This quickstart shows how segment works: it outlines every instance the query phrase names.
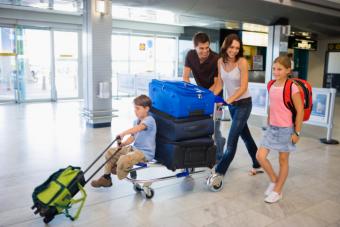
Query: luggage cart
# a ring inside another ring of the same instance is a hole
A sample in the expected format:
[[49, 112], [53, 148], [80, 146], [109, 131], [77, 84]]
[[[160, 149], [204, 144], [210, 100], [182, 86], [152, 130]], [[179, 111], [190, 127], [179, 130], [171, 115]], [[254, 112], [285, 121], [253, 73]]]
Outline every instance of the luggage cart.
[[[131, 176], [125, 179], [133, 184], [133, 188], [136, 192], [140, 192], [144, 193], [145, 197], [148, 199], [154, 198], [155, 190], [150, 186], [154, 183], [158, 182], [177, 178], [188, 177], [192, 175], [202, 173], [207, 170], [200, 170], [196, 171], [195, 168], [185, 168], [180, 172], [176, 174], [158, 178], [146, 179], [137, 179], [137, 171], [148, 168], [164, 168], [165, 166], [155, 161], [144, 163], [139, 163], [134, 166], [129, 172]], [[207, 184], [208, 188], [213, 191], [220, 191], [223, 187], [223, 182], [219, 185], [213, 185], [208, 178]], [[214, 106], [213, 121], [220, 120], [216, 117], [217, 111], [221, 109], [221, 106], [218, 106], [215, 102]], [[217, 99], [216, 103], [217, 102], [223, 102], [224, 100]], [[226, 105], [225, 101], [223, 106], [227, 106]]]
[[158, 178], [146, 179], [137, 179], [137, 175], [136, 172], [143, 169], [150, 168], [164, 168], [165, 166], [161, 164], [154, 161], [150, 161], [152, 162], [144, 163], [139, 163], [135, 165], [135, 167], [130, 170], [130, 177], [126, 177], [126, 180], [132, 183], [133, 184], [133, 188], [136, 192], [140, 192], [144, 193], [145, 197], [148, 199], [154, 198], [153, 197], [155, 193], [154, 188], [150, 188], [153, 183], [167, 180], [191, 176], [191, 175], [200, 173], [205, 172], [205, 170], [201, 170], [195, 171], [195, 169], [193, 168], [186, 168], [182, 171], [176, 174]]

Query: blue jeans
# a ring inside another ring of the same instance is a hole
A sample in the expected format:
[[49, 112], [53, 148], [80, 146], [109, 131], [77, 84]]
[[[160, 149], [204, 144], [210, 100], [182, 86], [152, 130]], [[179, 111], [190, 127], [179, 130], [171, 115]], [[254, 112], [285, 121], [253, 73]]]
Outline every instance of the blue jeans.
[[221, 160], [216, 167], [216, 173], [224, 175], [227, 171], [236, 153], [238, 140], [240, 136], [244, 142], [251, 158], [253, 163], [253, 168], [259, 168], [260, 166], [256, 158], [257, 147], [250, 133], [247, 123], [247, 121], [250, 115], [252, 107], [251, 101], [238, 106], [229, 106], [230, 115], [232, 119], [232, 123], [229, 132], [227, 143], [227, 147]]
[[215, 121], [214, 130], [214, 138], [217, 149], [216, 150], [216, 160], [220, 161], [222, 158], [225, 144], [226, 140], [222, 135], [220, 127], [221, 123], [220, 119]]

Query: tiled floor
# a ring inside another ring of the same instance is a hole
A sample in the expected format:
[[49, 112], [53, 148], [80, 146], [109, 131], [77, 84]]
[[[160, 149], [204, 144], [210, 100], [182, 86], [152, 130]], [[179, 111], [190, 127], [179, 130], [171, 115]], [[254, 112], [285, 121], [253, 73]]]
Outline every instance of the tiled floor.
[[[299, 226], [340, 226], [340, 146], [328, 146], [320, 143], [318, 138], [325, 137], [325, 129], [305, 125], [302, 138], [298, 146], [298, 152], [292, 155], [290, 161], [290, 174], [284, 190], [284, 199], [276, 204], [268, 205], [263, 202], [263, 194], [268, 181], [264, 174], [252, 177], [248, 176], [247, 171], [250, 167], [250, 159], [241, 140], [234, 162], [226, 175], [224, 190], [216, 193], [210, 192], [204, 184], [209, 171], [190, 177], [154, 183], [155, 195], [152, 200], [147, 200], [142, 196], [134, 192], [129, 182], [114, 180], [114, 187], [107, 189], [94, 189], [89, 186], [85, 187], [89, 197], [78, 221], [72, 222], [61, 215], [55, 218], [49, 225], [54, 226], [186, 226]], [[131, 126], [132, 112], [131, 99], [114, 100], [114, 107], [119, 108], [118, 117], [113, 119], [111, 128], [93, 129], [86, 127], [81, 115], [81, 103], [72, 101], [56, 103], [43, 103], [0, 106], [0, 226], [45, 226], [41, 218], [34, 215], [30, 209], [32, 203], [31, 194], [35, 186], [41, 183], [54, 171], [70, 164], [85, 167], [92, 161], [121, 130]], [[257, 142], [261, 139], [262, 133], [258, 117], [250, 119], [251, 131]], [[336, 104], [334, 138], [340, 139], [340, 98]], [[146, 177], [162, 176], [173, 173], [162, 168], [144, 170], [142, 175]], [[270, 158], [277, 169], [277, 154], [271, 154]], [[226, 122], [223, 126], [226, 133], [230, 123]]]

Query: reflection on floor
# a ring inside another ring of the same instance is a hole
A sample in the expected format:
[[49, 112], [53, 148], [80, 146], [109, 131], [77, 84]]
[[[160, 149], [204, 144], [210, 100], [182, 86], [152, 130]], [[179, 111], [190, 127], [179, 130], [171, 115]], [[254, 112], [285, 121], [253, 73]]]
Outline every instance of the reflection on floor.
[[[72, 222], [61, 215], [51, 222], [50, 226], [251, 226], [340, 226], [340, 147], [321, 144], [317, 138], [325, 136], [326, 129], [310, 126], [306, 126], [297, 152], [290, 157], [290, 174], [284, 192], [284, 200], [277, 204], [270, 205], [263, 203], [263, 193], [268, 182], [264, 174], [252, 177], [248, 176], [247, 172], [250, 167], [250, 161], [242, 141], [239, 143], [238, 152], [225, 179], [226, 184], [223, 190], [217, 193], [210, 192], [205, 185], [205, 180], [210, 171], [185, 179], [177, 179], [154, 184], [155, 194], [153, 200], [148, 200], [133, 191], [132, 186], [126, 181], [114, 180], [114, 187], [107, 189], [93, 189], [89, 184], [86, 188], [89, 196], [79, 220]], [[132, 99], [114, 100], [113, 107], [119, 109], [119, 117], [113, 119], [111, 128], [94, 129], [86, 127], [81, 114], [81, 103], [72, 101], [68, 102], [9, 105], [0, 105], [0, 226], [44, 226], [41, 218], [34, 215], [30, 209], [32, 204], [31, 195], [33, 188], [44, 181], [53, 171], [71, 164], [85, 168], [120, 131], [131, 126], [133, 117]], [[148, 177], [162, 176], [173, 173], [162, 168], [145, 170], [141, 175]], [[340, 103], [338, 98], [336, 107], [334, 137], [340, 140]], [[250, 122], [252, 133], [257, 141], [261, 140], [262, 132], [259, 124], [252, 118]], [[269, 157], [278, 168], [277, 155], [273, 153]], [[224, 122], [223, 125], [225, 134], [231, 122]]]

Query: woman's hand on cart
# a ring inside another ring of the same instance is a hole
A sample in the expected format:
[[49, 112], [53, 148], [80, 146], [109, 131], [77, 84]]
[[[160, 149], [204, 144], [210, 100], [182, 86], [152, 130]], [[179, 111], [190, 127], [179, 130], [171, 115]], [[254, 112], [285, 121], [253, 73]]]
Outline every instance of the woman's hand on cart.
[[218, 106], [222, 106], [227, 105], [225, 106], [231, 105], [226, 102], [228, 101], [226, 101], [221, 97], [219, 96], [215, 96], [215, 102]]

